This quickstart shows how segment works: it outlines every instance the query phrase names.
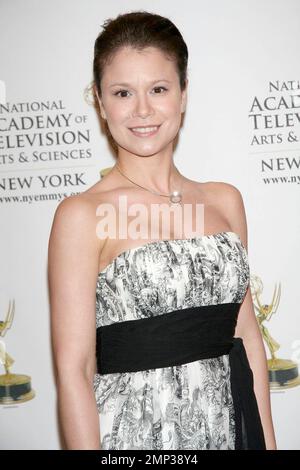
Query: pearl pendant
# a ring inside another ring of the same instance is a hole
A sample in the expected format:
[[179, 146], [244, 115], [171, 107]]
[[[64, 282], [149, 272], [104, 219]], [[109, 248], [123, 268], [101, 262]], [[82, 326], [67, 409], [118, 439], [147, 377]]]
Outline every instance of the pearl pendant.
[[173, 203], [180, 203], [182, 198], [182, 196], [180, 192], [181, 191], [176, 190], [174, 191], [170, 194], [170, 202]]

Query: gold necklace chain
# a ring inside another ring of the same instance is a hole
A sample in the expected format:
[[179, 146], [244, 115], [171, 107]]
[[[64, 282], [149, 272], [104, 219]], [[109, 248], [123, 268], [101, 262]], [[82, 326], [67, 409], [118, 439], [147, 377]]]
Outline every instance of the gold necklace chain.
[[[166, 195], [164, 194], [159, 193], [155, 191], [144, 187], [140, 185], [133, 181], [122, 172], [119, 167], [117, 163], [115, 166], [122, 175], [128, 180], [135, 185], [156, 195], [159, 195], [164, 197], [168, 197], [170, 203], [176, 203], [174, 204], [181, 203], [182, 205], [182, 195], [181, 191], [176, 190], [172, 191], [171, 193]], [[182, 191], [182, 188], [183, 182], [181, 185], [181, 189]]]

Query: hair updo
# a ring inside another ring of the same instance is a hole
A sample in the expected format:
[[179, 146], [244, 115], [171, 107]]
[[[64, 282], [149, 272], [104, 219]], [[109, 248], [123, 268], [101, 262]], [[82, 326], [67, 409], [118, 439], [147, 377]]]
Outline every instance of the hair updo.
[[188, 53], [187, 46], [179, 30], [168, 18], [145, 11], [136, 11], [119, 15], [114, 19], [109, 19], [105, 20], [102, 26], [103, 30], [98, 36], [95, 42], [94, 49], [93, 71], [94, 81], [94, 86], [100, 98], [101, 96], [101, 82], [103, 75], [105, 66], [113, 57], [116, 52], [124, 46], [130, 46], [137, 50], [142, 50], [147, 47], [155, 47], [161, 50], [169, 60], [174, 60], [179, 77], [180, 87], [182, 91], [186, 88]]

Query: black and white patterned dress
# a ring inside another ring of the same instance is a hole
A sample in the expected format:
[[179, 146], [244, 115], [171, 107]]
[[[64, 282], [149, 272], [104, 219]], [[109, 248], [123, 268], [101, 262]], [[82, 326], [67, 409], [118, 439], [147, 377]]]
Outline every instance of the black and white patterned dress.
[[[252, 386], [253, 377], [241, 339], [228, 338], [235, 346], [228, 352], [203, 356], [202, 346], [206, 340], [206, 327], [208, 336], [223, 345], [223, 324], [214, 324], [220, 313], [226, 319], [222, 307], [241, 306], [249, 283], [249, 268], [247, 252], [238, 235], [230, 230], [214, 234], [182, 239], [153, 241], [127, 250], [118, 255], [98, 276], [96, 294], [96, 327], [99, 334], [97, 348], [99, 364], [107, 358], [106, 370], [96, 373], [94, 379], [94, 390], [99, 416], [102, 449], [157, 449], [162, 450], [264, 448], [264, 440], [256, 402]], [[206, 320], [201, 327], [197, 326], [199, 335], [199, 356], [204, 358], [180, 362], [181, 346], [187, 348], [194, 318], [186, 316], [189, 329], [185, 333], [181, 322], [175, 335], [176, 321], [184, 319], [185, 312], [202, 316], [205, 310]], [[134, 324], [141, 331], [130, 339], [130, 328]], [[143, 349], [148, 340], [148, 349], [153, 344], [156, 348], [149, 356]], [[157, 344], [166, 344], [169, 352], [159, 351]], [[155, 336], [149, 337], [152, 331], [157, 331], [160, 343]], [[131, 368], [131, 362], [145, 365], [139, 370], [139, 365]], [[231, 337], [236, 323], [233, 319], [230, 331]], [[122, 332], [123, 344], [117, 344]], [[170, 355], [160, 363], [164, 354]], [[115, 361], [114, 369], [108, 367]]]

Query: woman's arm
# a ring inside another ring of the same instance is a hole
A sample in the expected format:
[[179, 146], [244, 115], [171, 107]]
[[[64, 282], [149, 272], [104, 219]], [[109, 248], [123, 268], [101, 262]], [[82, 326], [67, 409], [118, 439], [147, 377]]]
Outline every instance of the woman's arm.
[[[269, 384], [267, 360], [261, 332], [256, 318], [249, 285], [239, 312], [235, 335], [242, 338], [253, 374], [254, 382], [254, 390], [262, 423], [267, 450], [272, 450], [276, 449], [276, 444], [274, 430], [271, 413], [270, 392]], [[223, 201], [227, 216], [233, 231], [239, 235], [243, 244], [248, 252], [247, 237], [247, 221], [242, 196], [239, 190], [232, 185], [224, 183], [223, 193], [224, 191]]]
[[235, 335], [238, 337], [242, 337], [251, 369], [254, 377], [254, 389], [257, 401], [265, 438], [267, 450], [276, 449], [275, 437], [271, 413], [270, 395], [267, 359], [261, 333], [255, 315], [249, 286], [246, 295], [240, 310]]
[[95, 370], [95, 346], [96, 330], [95, 295], [99, 253], [99, 241], [96, 236], [96, 219], [91, 204], [80, 196], [71, 196], [60, 203], [56, 210], [49, 239], [48, 254], [48, 267], [51, 321], [51, 331], [57, 386], [58, 410], [64, 438], [67, 449], [73, 449], [100, 450], [100, 438], [99, 419], [93, 387], [93, 381]]

